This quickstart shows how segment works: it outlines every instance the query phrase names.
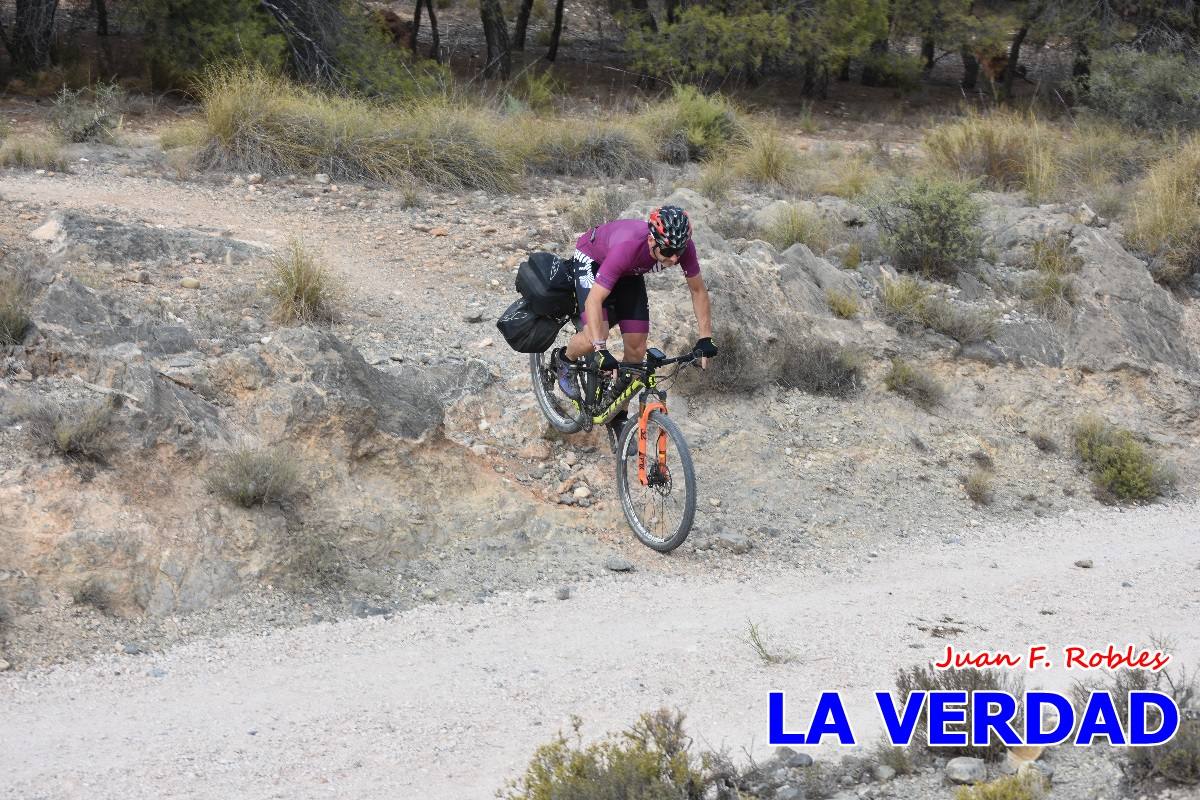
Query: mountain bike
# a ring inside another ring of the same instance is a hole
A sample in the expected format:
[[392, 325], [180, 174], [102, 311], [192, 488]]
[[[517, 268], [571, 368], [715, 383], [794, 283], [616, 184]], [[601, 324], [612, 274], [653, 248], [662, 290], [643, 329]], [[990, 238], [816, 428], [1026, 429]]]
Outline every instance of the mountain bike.
[[[667, 394], [662, 384], [700, 358], [694, 351], [671, 359], [655, 347], [648, 349], [644, 363], [621, 363], [615, 373], [603, 373], [590, 363], [581, 363], [572, 376], [583, 399], [579, 402], [565, 396], [558, 385], [557, 365], [551, 357], [561, 342], [543, 352], [530, 354], [531, 378], [539, 406], [552, 427], [564, 433], [577, 433], [601, 424], [608, 425], [609, 439], [617, 458], [616, 471], [618, 493], [626, 520], [640, 541], [658, 552], [670, 552], [683, 543], [689, 534], [696, 509], [696, 481], [690, 451], [681, 430], [667, 415]], [[638, 395], [640, 410], [617, 432], [610, 423], [623, 412], [634, 394]], [[657, 374], [660, 369], [676, 364], [676, 369], [666, 376]]]

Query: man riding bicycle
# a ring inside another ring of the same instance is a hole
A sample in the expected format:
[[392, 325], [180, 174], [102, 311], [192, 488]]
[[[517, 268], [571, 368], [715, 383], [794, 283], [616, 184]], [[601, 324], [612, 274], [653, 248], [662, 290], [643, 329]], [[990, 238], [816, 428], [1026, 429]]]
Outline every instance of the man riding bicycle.
[[[702, 357], [701, 366], [718, 353], [711, 339], [711, 316], [709, 295], [700, 271], [695, 243], [691, 239], [691, 223], [685, 211], [677, 206], [664, 206], [651, 211], [647, 224], [637, 220], [616, 220], [598, 226], [584, 233], [578, 240], [573, 259], [576, 290], [583, 326], [568, 342], [567, 346], [554, 351], [560, 388], [570, 399], [581, 399], [571, 375], [580, 359], [592, 353], [599, 369], [606, 371], [618, 369], [618, 362], [607, 349], [609, 330], [614, 323], [620, 326], [624, 346], [623, 357], [626, 362], [642, 362], [645, 357], [649, 328], [649, 307], [644, 275], [679, 264], [688, 283], [700, 337], [694, 348]], [[611, 424], [621, 425], [623, 415]]]

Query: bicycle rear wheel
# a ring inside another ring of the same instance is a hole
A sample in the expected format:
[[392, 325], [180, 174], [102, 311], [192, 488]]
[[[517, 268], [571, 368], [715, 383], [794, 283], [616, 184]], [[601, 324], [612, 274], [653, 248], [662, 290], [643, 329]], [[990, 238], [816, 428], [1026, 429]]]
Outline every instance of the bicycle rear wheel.
[[647, 423], [645, 485], [640, 478], [638, 446], [639, 420], [634, 417], [625, 427], [619, 439], [617, 466], [618, 493], [627, 522], [642, 543], [660, 552], [671, 552], [686, 540], [693, 522], [696, 506], [696, 481], [689, 449], [681, 431], [667, 415], [658, 411], [651, 411]]
[[560, 332], [557, 342], [545, 352], [530, 354], [529, 359], [532, 384], [539, 407], [549, 423], [557, 430], [564, 433], [577, 433], [585, 427], [587, 420], [586, 414], [579, 403], [565, 396], [558, 385], [558, 377], [551, 365], [551, 354], [556, 347], [564, 346], [573, 333], [573, 326], [568, 325]]

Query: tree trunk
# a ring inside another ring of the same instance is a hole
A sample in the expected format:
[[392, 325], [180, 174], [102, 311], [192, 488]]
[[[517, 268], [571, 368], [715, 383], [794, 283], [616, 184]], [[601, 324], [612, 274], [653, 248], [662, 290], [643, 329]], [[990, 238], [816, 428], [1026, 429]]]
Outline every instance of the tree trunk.
[[524, 51], [528, 24], [534, 0], [523, 0], [516, 19], [512, 46], [514, 50]]
[[840, 64], [838, 76], [838, 81], [845, 82], [850, 81], [851, 61], [849, 58], [845, 58]]
[[1015, 35], [1012, 41], [1005, 70], [1002, 95], [1004, 101], [1011, 100], [1013, 93], [1013, 86], [1017, 71], [1022, 43], [1028, 32], [1028, 26], [1022, 26]]
[[483, 69], [484, 76], [507, 79], [511, 72], [511, 55], [507, 30], [502, 9], [498, 0], [480, 0], [480, 10], [486, 45], [486, 62]]
[[54, 20], [59, 0], [16, 0], [12, 35], [5, 33], [4, 42], [9, 51], [12, 69], [19, 75], [34, 72], [49, 66]]
[[418, 0], [415, 4], [411, 40], [410, 45], [414, 57], [417, 53], [418, 41], [418, 37], [421, 21], [422, 11], [426, 0]]
[[97, 27], [96, 32], [98, 36], [105, 37], [109, 35], [108, 22], [108, 16], [106, 0], [93, 0], [93, 7], [96, 11], [97, 23]]
[[665, 14], [666, 20], [669, 25], [675, 24], [677, 17], [678, 0], [666, 0], [665, 5]]
[[648, 0], [631, 0], [631, 7], [641, 26], [653, 32], [657, 33], [658, 27], [654, 17], [648, 5]]
[[935, 41], [931, 36], [927, 36], [922, 39], [921, 46], [921, 56], [923, 60], [923, 72], [927, 75], [931, 72], [934, 66], [935, 56]]
[[551, 36], [549, 48], [546, 59], [551, 62], [555, 61], [559, 44], [563, 22], [564, 0], [557, 0], [555, 8], [554, 21]]
[[1090, 76], [1090, 50], [1085, 42], [1076, 42], [1075, 51], [1072, 69], [1076, 94], [1081, 96], [1087, 94]]
[[[440, 43], [440, 37], [438, 23], [433, 3], [433, 0], [424, 0], [430, 22], [431, 38], [431, 45], [429, 57], [439, 63], [441, 63]], [[414, 30], [414, 50], [416, 46], [416, 34]]]
[[860, 80], [863, 86], [878, 86], [882, 85], [884, 78], [877, 61], [888, 53], [889, 44], [887, 39], [880, 39], [872, 42], [868, 52], [868, 59], [863, 68]]
[[963, 66], [963, 77], [960, 84], [963, 89], [972, 90], [976, 88], [980, 68], [979, 61], [966, 45], [963, 45], [960, 52]]

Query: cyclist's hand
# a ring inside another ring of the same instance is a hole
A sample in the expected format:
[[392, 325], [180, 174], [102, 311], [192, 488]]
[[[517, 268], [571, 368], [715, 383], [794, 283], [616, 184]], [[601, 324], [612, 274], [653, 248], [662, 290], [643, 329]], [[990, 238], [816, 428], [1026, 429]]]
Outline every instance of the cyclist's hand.
[[598, 369], [602, 371], [609, 371], [619, 369], [619, 362], [606, 348], [598, 351], [594, 354], [595, 362]]
[[708, 359], [716, 356], [718, 351], [715, 345], [712, 341], [711, 337], [705, 337], [698, 340], [692, 351], [701, 358], [701, 367], [706, 368]]

